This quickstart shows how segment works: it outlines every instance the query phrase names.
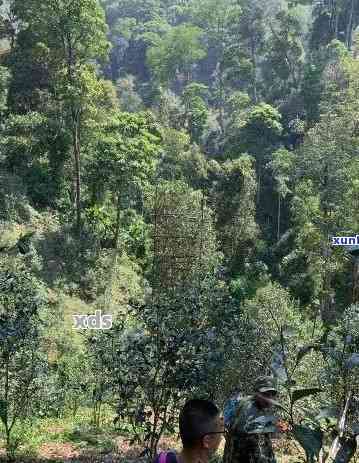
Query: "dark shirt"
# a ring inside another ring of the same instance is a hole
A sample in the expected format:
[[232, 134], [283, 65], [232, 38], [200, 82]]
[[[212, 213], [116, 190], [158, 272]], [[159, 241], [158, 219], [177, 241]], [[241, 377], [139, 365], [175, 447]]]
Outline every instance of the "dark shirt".
[[[167, 452], [166, 463], [178, 463], [178, 461], [175, 453], [171, 452]], [[159, 463], [160, 455], [157, 455], [157, 456], [153, 463]]]
[[242, 399], [239, 404], [236, 411], [236, 415], [232, 424], [229, 430], [229, 434], [226, 440], [223, 459], [223, 463], [276, 463], [271, 441], [270, 434], [266, 433], [256, 433], [252, 434], [249, 432], [257, 427], [252, 420], [270, 414], [270, 410], [262, 410], [257, 407], [254, 397], [250, 396]]

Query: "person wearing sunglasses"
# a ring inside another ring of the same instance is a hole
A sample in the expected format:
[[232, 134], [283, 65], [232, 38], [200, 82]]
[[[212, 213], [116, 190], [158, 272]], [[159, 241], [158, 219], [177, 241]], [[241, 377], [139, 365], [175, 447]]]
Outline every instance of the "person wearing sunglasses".
[[162, 452], [156, 459], [154, 463], [208, 463], [211, 456], [215, 454], [220, 444], [225, 431], [224, 426], [223, 419], [217, 406], [211, 401], [199, 399], [192, 399], [187, 402], [181, 411], [179, 419], [179, 428], [182, 445], [182, 449], [180, 453], [170, 452]]
[[[274, 378], [269, 376], [260, 376], [255, 382], [253, 395], [243, 398], [239, 403], [235, 413], [235, 416], [229, 429], [224, 450], [223, 463], [277, 463], [272, 446], [271, 438], [271, 434], [280, 430], [277, 425], [278, 419], [273, 416], [270, 410], [277, 395], [277, 391]], [[261, 432], [257, 431], [261, 428]]]

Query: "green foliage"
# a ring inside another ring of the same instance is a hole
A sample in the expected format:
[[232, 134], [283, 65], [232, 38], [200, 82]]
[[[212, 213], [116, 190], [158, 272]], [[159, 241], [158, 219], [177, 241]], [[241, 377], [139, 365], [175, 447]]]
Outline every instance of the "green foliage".
[[317, 429], [314, 429], [300, 425], [295, 425], [293, 428], [294, 435], [302, 447], [304, 448], [308, 462], [313, 462], [317, 459], [319, 459], [319, 455], [323, 444], [323, 435], [321, 431]]
[[253, 248], [259, 235], [259, 231], [255, 219], [255, 200], [256, 186], [255, 173], [253, 163], [253, 158], [247, 155], [242, 155], [238, 159], [231, 161], [227, 161], [221, 165], [212, 160], [209, 166], [209, 174], [216, 188], [209, 192], [216, 204], [217, 228], [221, 237], [221, 243], [226, 259], [226, 263], [230, 274], [244, 268], [245, 261], [252, 256]]
[[[342, 318], [328, 336], [327, 341], [327, 347], [322, 351], [326, 358], [327, 368], [325, 372], [325, 378], [329, 386], [331, 395], [334, 403], [333, 406], [340, 408], [345, 400], [349, 392], [352, 392], [354, 398], [358, 393], [358, 385], [359, 371], [357, 362], [359, 346], [358, 341], [359, 320], [358, 305], [352, 305], [345, 310]], [[351, 403], [348, 411], [347, 424], [349, 428], [353, 427], [358, 421], [358, 413], [355, 403], [355, 399]]]
[[248, 146], [253, 145], [258, 141], [258, 134], [259, 132], [266, 142], [273, 143], [281, 133], [282, 129], [280, 122], [281, 116], [277, 110], [269, 105], [262, 104], [253, 108], [243, 122], [239, 126], [244, 132], [244, 142], [242, 142]]
[[276, 18], [278, 27], [271, 27], [271, 40], [268, 47], [266, 69], [267, 77], [268, 81], [272, 80], [271, 91], [271, 96], [275, 101], [279, 101], [283, 98], [289, 98], [286, 94], [299, 89], [299, 81], [300, 83], [304, 56], [304, 49], [301, 40], [301, 25], [295, 14], [290, 10], [287, 12], [283, 10], [277, 14]]
[[[163, 292], [179, 287], [191, 288], [207, 276], [215, 273], [220, 261], [220, 255], [217, 249], [217, 243], [214, 226], [213, 212], [206, 204], [203, 194], [199, 191], [194, 191], [182, 181], [161, 181], [156, 187], [149, 199], [151, 212], [155, 219], [153, 223], [154, 259], [150, 279], [152, 285], [156, 291]], [[178, 257], [175, 252], [179, 253]]]
[[184, 115], [185, 111], [184, 107], [180, 98], [171, 91], [169, 90], [161, 90], [158, 96], [158, 100], [154, 111], [160, 122], [162, 126], [176, 129], [177, 130], [182, 130], [185, 123], [185, 119]]
[[[13, 175], [6, 171], [3, 171], [0, 175], [1, 186], [0, 195], [0, 219], [3, 228], [7, 228], [7, 224], [16, 222], [20, 223], [23, 221], [27, 222], [29, 218], [28, 204], [26, 196], [26, 190], [21, 180], [18, 176]], [[2, 238], [4, 238], [4, 231], [2, 234]]]
[[358, 6], [356, 2], [344, 1], [334, 5], [330, 1], [326, 0], [314, 6], [313, 23], [311, 42], [311, 46], [313, 49], [316, 43], [320, 46], [327, 45], [331, 40], [336, 39], [342, 41], [348, 49], [352, 48], [354, 31], [358, 24]]
[[138, 94], [135, 89], [135, 81], [134, 76], [130, 75], [117, 81], [117, 91], [119, 96], [120, 102], [120, 107], [122, 111], [129, 112], [138, 112], [144, 110], [143, 103], [141, 98]]
[[7, 99], [8, 85], [10, 76], [8, 71], [5, 67], [1, 66], [0, 69], [0, 114], [4, 114], [2, 113], [6, 110], [7, 104]]
[[[24, 179], [27, 188], [27, 192], [33, 203], [40, 207], [47, 205], [50, 197], [57, 197], [61, 188], [61, 178], [56, 178], [59, 172], [58, 163], [62, 164], [61, 159], [56, 159], [57, 152], [56, 151], [57, 146], [55, 141], [52, 154], [48, 152], [51, 133], [56, 128], [51, 126], [51, 122], [45, 115], [35, 112], [31, 112], [25, 115], [12, 115], [6, 120], [6, 124], [3, 128], [3, 135], [0, 143], [0, 147], [3, 157], [3, 168]], [[66, 149], [66, 138], [59, 133], [58, 138], [59, 148]]]
[[155, 300], [149, 300], [143, 305], [131, 307], [129, 315], [133, 321], [131, 326], [125, 327], [124, 320], [118, 320], [112, 331], [89, 339], [92, 348], [97, 355], [102, 355], [103, 372], [110, 380], [107, 386], [115, 391], [118, 401], [118, 423], [129, 421], [135, 431], [133, 440], [145, 443], [153, 456], [159, 440], [164, 432], [174, 432], [180, 406], [189, 395], [197, 392], [214, 397], [210, 388], [220, 376], [221, 366], [224, 353], [225, 336], [230, 328], [230, 323], [218, 323], [228, 308], [224, 304], [222, 290], [205, 281], [199, 288], [188, 291], [178, 291], [161, 296]]
[[196, 189], [203, 187], [207, 178], [208, 171], [207, 160], [199, 148], [190, 144], [190, 136], [184, 130], [180, 131], [170, 128], [162, 128], [162, 147], [163, 155], [158, 167], [159, 176], [166, 180], [182, 180], [192, 187]]
[[13, 10], [15, 16], [21, 25], [14, 51], [10, 59], [10, 67], [13, 77], [11, 85], [10, 99], [15, 107], [22, 110], [28, 110], [33, 108], [33, 102], [42, 98], [41, 94], [54, 91], [63, 78], [67, 81], [67, 91], [75, 90], [77, 77], [87, 65], [88, 61], [95, 58], [104, 58], [108, 52], [109, 48], [106, 38], [106, 28], [103, 12], [100, 8], [97, 0], [77, 0], [73, 2], [49, 2], [43, 5], [37, 0], [30, 0], [25, 7], [22, 1], [14, 1]]
[[[356, 188], [353, 173], [357, 172], [358, 166], [355, 155], [355, 146], [357, 142], [357, 136], [352, 124], [353, 115], [357, 110], [352, 96], [357, 92], [352, 76], [349, 90], [341, 97], [345, 100], [338, 103], [337, 109], [331, 108], [329, 112], [322, 116], [321, 122], [317, 124], [308, 132], [303, 144], [300, 148], [294, 165], [296, 186], [292, 204], [293, 216], [298, 232], [296, 243], [297, 255], [303, 255], [301, 250], [305, 250], [305, 258], [307, 262], [307, 270], [306, 275], [313, 281], [312, 299], [324, 297], [329, 323], [335, 315], [332, 311], [330, 300], [333, 289], [330, 276], [337, 272], [345, 272], [345, 262], [343, 254], [340, 250], [329, 250], [329, 236], [357, 229], [357, 222], [354, 203], [356, 196]], [[350, 301], [346, 300], [340, 302], [342, 307]]]
[[35, 279], [16, 260], [10, 263], [3, 259], [0, 263], [0, 334], [1, 338], [0, 351], [0, 367], [2, 379], [0, 385], [0, 419], [6, 435], [6, 446], [8, 454], [12, 456], [16, 446], [12, 439], [12, 432], [16, 422], [23, 419], [31, 412], [32, 400], [38, 393], [37, 380], [46, 364], [43, 353], [40, 349], [41, 323], [42, 312], [46, 307], [47, 302], [43, 289]]
[[129, 207], [128, 202], [143, 203], [142, 192], [148, 185], [155, 173], [161, 148], [160, 147], [161, 136], [153, 117], [150, 113], [140, 113], [136, 114], [124, 113], [118, 113], [106, 121], [104, 125], [96, 127], [96, 134], [86, 148], [89, 154], [95, 158], [88, 173], [90, 194], [90, 205], [86, 213], [94, 228], [101, 232], [100, 239], [108, 242], [112, 229], [112, 247], [117, 248], [120, 236], [122, 210]]
[[163, 37], [159, 37], [155, 45], [150, 48], [147, 53], [148, 62], [156, 77], [161, 82], [166, 83], [172, 81], [178, 72], [184, 75], [185, 82], [189, 82], [193, 64], [197, 61], [203, 59], [206, 55], [205, 48], [201, 43], [201, 39], [203, 32], [200, 28], [193, 26], [184, 24], [176, 26], [169, 30]]
[[[245, 86], [246, 90], [251, 94], [253, 102], [257, 104], [260, 88], [259, 67], [260, 57], [264, 54], [265, 36], [265, 15], [264, 2], [256, 0], [255, 1], [241, 0], [239, 3], [242, 10], [239, 32], [242, 46], [239, 51], [239, 83]], [[238, 74], [234, 66], [231, 77], [236, 83]], [[236, 48], [234, 44], [231, 48]], [[229, 56], [233, 55], [233, 51]]]
[[[62, 146], [61, 161], [55, 155], [56, 175], [63, 171], [67, 150], [73, 149], [73, 174], [72, 194], [76, 211], [76, 220], [78, 232], [81, 225], [82, 194], [81, 185], [81, 136], [88, 121], [97, 118], [103, 106], [108, 106], [108, 100], [105, 96], [110, 87], [97, 77], [94, 64], [88, 64], [95, 59], [104, 60], [109, 52], [109, 44], [106, 38], [107, 29], [103, 11], [96, 0], [77, 0], [73, 2], [48, 2], [45, 6], [36, 0], [31, 0], [24, 9], [23, 2], [14, 1], [13, 14], [21, 26], [9, 61], [12, 77], [9, 96], [10, 106], [14, 111], [24, 113], [34, 110], [39, 110], [43, 113], [60, 111], [61, 131], [65, 129], [70, 140], [70, 145]], [[39, 185], [43, 185], [46, 175], [45, 171]], [[35, 77], [28, 80], [26, 73]], [[27, 84], [25, 88], [21, 83], [25, 80]], [[49, 162], [52, 156], [47, 156]]]
[[[215, 102], [220, 112], [219, 119], [223, 118], [223, 106], [228, 92], [227, 86], [232, 82], [233, 74], [238, 73], [239, 68], [237, 60], [238, 56], [238, 48], [236, 45], [239, 39], [238, 28], [239, 19], [241, 14], [241, 9], [237, 2], [230, 0], [202, 0], [191, 2], [190, 12], [192, 22], [205, 31], [204, 38], [208, 47], [211, 51], [212, 56], [211, 60], [215, 67], [213, 75], [215, 78], [213, 92], [215, 98]], [[223, 120], [219, 123], [223, 126]]]
[[204, 128], [208, 118], [208, 109], [205, 101], [201, 95], [207, 91], [207, 87], [196, 83], [191, 83], [185, 87], [183, 94], [183, 99], [186, 112], [186, 116], [188, 128], [192, 141], [199, 143], [204, 130]]
[[[208, 397], [223, 405], [234, 388], [251, 394], [255, 376], [272, 371], [278, 379], [280, 391], [279, 413], [289, 420], [291, 435], [303, 448], [307, 462], [328, 457], [321, 450], [329, 448], [330, 460], [351, 459], [358, 427], [358, 339], [356, 292], [350, 290], [357, 278], [347, 254], [339, 247], [330, 247], [330, 236], [353, 234], [359, 229], [359, 166], [358, 161], [359, 79], [358, 44], [354, 32], [359, 22], [359, 10], [355, 1], [257, 0], [47, 0], [0, 2], [0, 287], [0, 330], [1, 344], [0, 416], [9, 454], [26, 440], [33, 450], [50, 438], [113, 450], [111, 418], [115, 410], [117, 431], [148, 447], [152, 455], [162, 434], [174, 434], [180, 405], [193, 395]], [[111, 331], [81, 333], [73, 330], [73, 313], [87, 314], [106, 309], [116, 320]], [[56, 439], [37, 435], [40, 416], [42, 428], [55, 419], [66, 423]], [[84, 408], [91, 426], [70, 430], [68, 414], [81, 421]], [[36, 293], [47, 290], [54, 311], [42, 311], [46, 304]], [[270, 429], [266, 420], [258, 421], [254, 432]], [[103, 437], [101, 427], [108, 426], [108, 433]], [[331, 443], [334, 430], [339, 438]]]
[[321, 100], [323, 89], [324, 91], [324, 85], [322, 79], [323, 66], [319, 63], [307, 63], [304, 68], [304, 72], [302, 90], [303, 97], [306, 113], [307, 119], [311, 122], [318, 122], [320, 115], [319, 105]]
[[281, 123], [281, 116], [277, 109], [265, 103], [262, 103], [244, 112], [237, 118], [233, 120], [230, 133], [228, 151], [231, 152], [247, 152], [250, 154], [258, 156], [260, 159], [264, 157], [265, 153], [271, 150], [278, 142], [283, 129]]
[[103, 10], [101, 9], [97, 0], [77, 0], [73, 2], [66, 1], [62, 3], [52, 2], [43, 5], [37, 0], [29, 0], [25, 8], [23, 2], [15, 0], [13, 8], [16, 17], [22, 21], [22, 25], [31, 30], [39, 37], [43, 34], [49, 44], [56, 44], [64, 37], [66, 46], [62, 51], [62, 53], [66, 52], [66, 47], [72, 44], [73, 52], [76, 48], [77, 54], [76, 59], [83, 62], [93, 58], [99, 58], [104, 56], [108, 50], [108, 46], [105, 40], [106, 29]]
[[277, 183], [277, 190], [280, 195], [285, 198], [287, 194], [291, 192], [288, 186], [290, 179], [293, 174], [294, 156], [291, 152], [285, 149], [280, 149], [273, 153], [273, 158], [268, 167], [272, 169], [273, 173], [273, 176]]
[[[351, 360], [356, 358], [357, 354], [352, 352], [357, 348], [356, 335], [358, 320], [357, 306], [351, 306], [344, 317], [333, 331], [326, 330], [320, 339], [316, 339], [315, 333], [317, 326], [313, 326], [311, 342], [297, 349], [297, 340], [300, 328], [293, 318], [288, 320], [283, 324], [284, 320], [280, 318], [279, 313], [271, 309], [269, 310], [277, 335], [273, 352], [272, 371], [277, 378], [284, 396], [281, 402], [287, 401], [285, 406], [277, 403], [288, 418], [291, 425], [291, 432], [293, 436], [305, 450], [306, 461], [312, 462], [317, 460], [325, 445], [324, 434], [333, 432], [333, 427], [330, 423], [326, 425], [320, 420], [333, 416], [331, 410], [335, 408], [341, 410], [340, 414], [335, 414], [336, 420], [334, 424], [339, 434], [340, 440], [334, 439], [329, 454], [332, 459], [345, 452], [348, 462], [355, 452], [355, 439], [357, 431], [353, 422], [357, 421], [355, 401], [351, 398], [356, 396], [356, 379], [349, 379], [351, 369], [356, 370], [357, 364]], [[310, 385], [298, 388], [298, 383], [302, 381], [304, 372], [310, 360], [314, 361], [311, 377], [306, 379]], [[315, 381], [325, 385], [329, 388], [327, 395], [323, 397], [324, 389], [318, 386], [313, 387]], [[331, 382], [334, 376], [338, 395], [333, 395]], [[311, 410], [302, 405], [304, 401], [311, 402]], [[312, 411], [325, 404], [325, 408], [320, 413]], [[340, 331], [340, 339], [335, 337]], [[316, 396], [316, 403], [313, 402], [313, 396]], [[324, 356], [320, 362], [320, 353]], [[333, 368], [337, 368], [335, 375]], [[299, 335], [302, 340], [304, 335]]]
[[231, 294], [232, 294], [234, 298], [240, 302], [242, 302], [246, 299], [250, 299], [254, 297], [256, 293], [259, 288], [264, 286], [269, 283], [268, 269], [266, 265], [262, 262], [257, 262], [251, 263], [246, 261], [244, 265], [244, 272], [236, 276], [231, 280], [230, 285]]
[[107, 186], [116, 194], [131, 183], [140, 185], [147, 181], [154, 172], [159, 151], [160, 135], [156, 124], [151, 114], [147, 113], [132, 114], [128, 113], [119, 113], [106, 121], [104, 125], [99, 127], [98, 136], [93, 138], [92, 144], [86, 148], [95, 153], [93, 167], [94, 175], [102, 176], [93, 179], [94, 184], [101, 189]]

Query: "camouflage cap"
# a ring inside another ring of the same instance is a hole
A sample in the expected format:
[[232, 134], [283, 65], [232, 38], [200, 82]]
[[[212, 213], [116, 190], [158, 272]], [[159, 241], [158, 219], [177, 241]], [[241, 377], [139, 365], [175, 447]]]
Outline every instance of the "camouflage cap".
[[254, 387], [256, 392], [262, 392], [262, 393], [271, 391], [273, 392], [277, 392], [275, 378], [274, 378], [270, 376], [261, 376], [256, 379]]

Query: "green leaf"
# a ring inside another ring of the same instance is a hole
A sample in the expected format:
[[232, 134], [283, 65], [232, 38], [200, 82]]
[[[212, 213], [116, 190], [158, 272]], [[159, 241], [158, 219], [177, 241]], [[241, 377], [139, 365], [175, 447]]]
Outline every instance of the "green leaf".
[[293, 434], [295, 438], [305, 451], [308, 461], [313, 462], [318, 457], [323, 444], [323, 432], [319, 429], [312, 429], [308, 427], [300, 425], [295, 425], [293, 428]]
[[267, 399], [273, 407], [277, 407], [283, 409], [281, 410], [287, 411], [287, 410], [281, 403], [276, 401], [277, 400], [271, 399]]
[[337, 350], [332, 347], [321, 347], [320, 350], [324, 355], [327, 355], [336, 361], [341, 361], [342, 359], [342, 352], [341, 352]]
[[305, 346], [304, 346], [299, 349], [297, 355], [296, 363], [299, 363], [303, 357], [307, 354], [313, 349], [315, 349], [319, 347], [315, 344], [310, 344]]
[[298, 389], [293, 391], [292, 396], [292, 401], [295, 402], [305, 397], [316, 394], [323, 391], [319, 388], [308, 388], [306, 389]]
[[282, 333], [284, 337], [292, 337], [296, 335], [296, 330], [292, 327], [288, 326], [284, 326], [283, 329]]
[[317, 420], [333, 418], [334, 419], [338, 419], [339, 415], [339, 413], [338, 409], [331, 407], [324, 407], [326, 408], [322, 408], [319, 413], [316, 417]]

